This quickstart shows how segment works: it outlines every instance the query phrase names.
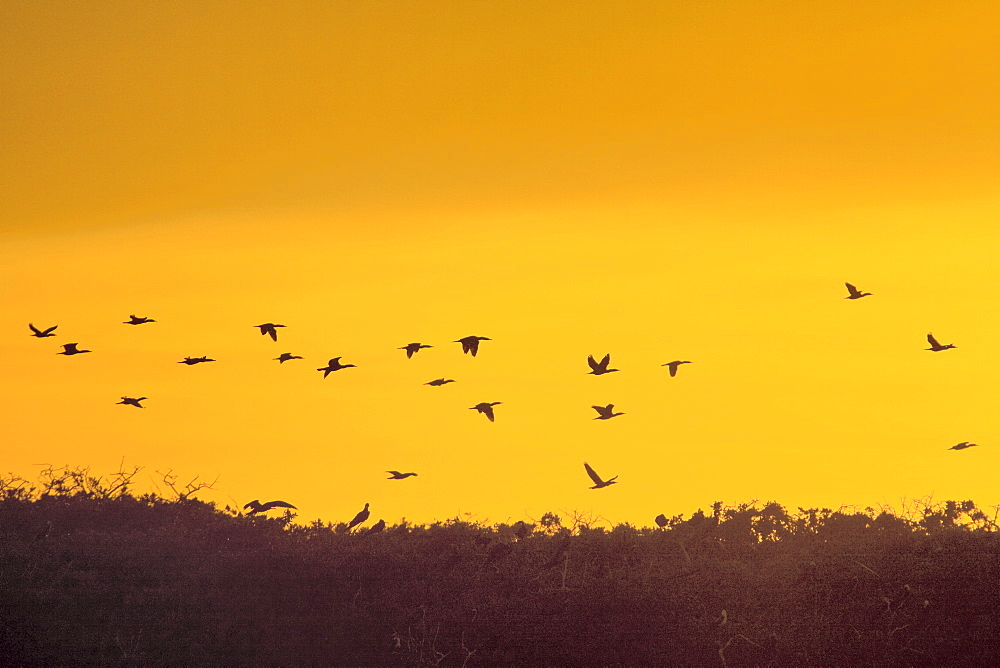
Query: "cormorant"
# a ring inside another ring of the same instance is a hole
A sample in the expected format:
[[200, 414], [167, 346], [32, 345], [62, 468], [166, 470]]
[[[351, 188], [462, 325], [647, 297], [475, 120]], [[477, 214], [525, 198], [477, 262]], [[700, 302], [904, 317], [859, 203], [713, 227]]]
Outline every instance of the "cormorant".
[[217, 361], [206, 356], [201, 357], [185, 357], [185, 359], [179, 362], [188, 365], [194, 365], [200, 363], [208, 362], [212, 362]]
[[414, 472], [405, 472], [405, 473], [393, 470], [385, 471], [391, 474], [391, 477], [387, 479], [404, 479], [411, 476], [417, 476], [418, 474]]
[[858, 299], [867, 296], [871, 295], [873, 293], [859, 291], [854, 285], [844, 282], [849, 292], [849, 296], [845, 299]]
[[385, 521], [383, 519], [379, 519], [366, 533], [366, 535], [369, 534], [381, 532], [385, 529], [386, 525]]
[[928, 350], [937, 352], [956, 347], [955, 345], [951, 344], [943, 345], [939, 343], [933, 335], [930, 332], [927, 336], [927, 340], [932, 347], [924, 350]]
[[329, 359], [328, 366], [316, 369], [324, 372], [323, 377], [326, 378], [329, 374], [331, 372], [351, 367], [357, 367], [353, 364], [341, 364], [339, 360], [343, 358], [340, 357]]
[[265, 323], [260, 325], [254, 326], [260, 329], [262, 335], [270, 335], [273, 341], [277, 341], [277, 334], [276, 327], [285, 327], [285, 325], [269, 323]]
[[669, 363], [664, 364], [660, 365], [669, 367], [669, 373], [671, 377], [676, 376], [678, 366], [682, 364], [691, 363], [690, 361], [682, 360], [676, 360]]
[[304, 359], [300, 356], [296, 356], [290, 353], [286, 352], [281, 354], [278, 358], [272, 358], [282, 364], [286, 361], [294, 359]]
[[146, 399], [146, 397], [134, 398], [122, 396], [122, 401], [116, 403], [119, 404], [131, 405], [140, 408], [145, 408], [139, 403]]
[[368, 519], [370, 514], [369, 507], [370, 503], [365, 503], [364, 509], [357, 514], [351, 521], [348, 525], [347, 530], [350, 531], [354, 527], [364, 522]]
[[476, 356], [479, 348], [479, 342], [485, 340], [491, 340], [490, 338], [478, 336], [467, 336], [453, 342], [458, 342], [462, 344], [463, 353], [470, 354], [474, 357]]
[[413, 342], [415, 343], [410, 343], [403, 347], [399, 348], [406, 351], [407, 358], [409, 359], [422, 348], [429, 348], [433, 346], [428, 345], [417, 342]]
[[152, 322], [156, 322], [155, 320], [150, 318], [144, 317], [139, 317], [131, 313], [129, 321], [124, 321], [123, 324], [138, 325]]
[[590, 478], [596, 484], [590, 488], [592, 489], [596, 489], [605, 487], [616, 483], [617, 475], [611, 478], [606, 481], [602, 480], [596, 472], [588, 463], [584, 462], [584, 466]]
[[609, 404], [606, 406], [598, 406], [596, 405], [592, 406], [599, 414], [599, 416], [593, 419], [598, 420], [606, 420], [617, 416], [625, 414], [621, 412], [613, 413], [614, 404]]
[[482, 402], [468, 409], [475, 410], [485, 415], [492, 423], [494, 420], [494, 415], [493, 406], [501, 404], [503, 402], [494, 402], [490, 403]]
[[457, 382], [452, 379], [439, 378], [423, 384], [425, 385], [436, 386], [441, 386], [448, 383]]
[[594, 357], [592, 355], [588, 355], [588, 364], [592, 370], [588, 374], [598, 375], [602, 375], [607, 373], [620, 371], [617, 369], [609, 369], [608, 366], [610, 362], [610, 354], [606, 354], [599, 363], [595, 361]]
[[52, 333], [59, 325], [50, 327], [44, 330], [40, 330], [33, 325], [34, 324], [29, 323], [29, 327], [32, 331], [31, 336], [42, 338], [56, 336]]
[[244, 509], [250, 508], [248, 515], [252, 515], [265, 512], [274, 508], [284, 508], [297, 509], [296, 507], [286, 502], [278, 500], [266, 502], [262, 504], [256, 499], [244, 505]]
[[962, 450], [967, 448], [974, 447], [978, 446], [979, 444], [972, 443], [968, 442], [962, 442], [947, 449], [951, 450]]
[[63, 345], [65, 351], [56, 354], [67, 355], [72, 355], [93, 352], [88, 350], [80, 350], [77, 348], [78, 344], [76, 343], [68, 343]]

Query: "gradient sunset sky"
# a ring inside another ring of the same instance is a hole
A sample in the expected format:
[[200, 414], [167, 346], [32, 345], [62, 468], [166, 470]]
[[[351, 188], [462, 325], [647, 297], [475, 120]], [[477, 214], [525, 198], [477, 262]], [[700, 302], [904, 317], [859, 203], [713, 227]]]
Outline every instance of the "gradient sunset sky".
[[[995, 470], [1000, 460], [1000, 94], [997, 87], [1000, 5], [984, 1], [426, 2], [6, 2], [0, 5], [0, 121], [5, 141], [0, 156], [0, 275], [4, 470], [34, 479], [41, 463], [90, 466], [96, 474], [140, 464], [140, 485], [151, 489], [158, 469], [219, 482], [200, 497], [232, 505], [279, 498], [299, 506], [301, 519], [348, 520], [369, 501], [373, 520], [426, 522], [467, 514], [493, 522], [576, 512], [638, 524], [712, 504], [775, 500], [789, 506], [893, 505], [928, 496], [1000, 504]], [[620, 373], [588, 376], [587, 356], [607, 353]], [[591, 491], [583, 461], [620, 484]], [[474, 359], [452, 341], [468, 335], [489, 336]], [[337, 355], [358, 366], [323, 376], [317, 369]], [[590, 405], [609, 403], [626, 415], [602, 422]], [[468, 407], [500, 400], [494, 424]], [[267, 322], [284, 324], [275, 343], [252, 326]], [[28, 323], [58, 327], [53, 338], [31, 338]], [[433, 345], [408, 360], [399, 347], [415, 340]], [[70, 357], [55, 354], [69, 341], [94, 352]], [[926, 352], [928, 331], [956, 349]], [[387, 482], [386, 469], [419, 472], [417, 478]], [[846, 301], [845, 280], [874, 295]], [[122, 396], [148, 396], [142, 409], [116, 404]], [[188, 367], [177, 361], [202, 354], [218, 362]], [[662, 363], [691, 359], [672, 379]], [[962, 440], [982, 444], [960, 453], [946, 450]], [[423, 384], [440, 376], [458, 381], [439, 388]], [[129, 313], [158, 320], [128, 327]], [[282, 351], [306, 358], [278, 364]]]

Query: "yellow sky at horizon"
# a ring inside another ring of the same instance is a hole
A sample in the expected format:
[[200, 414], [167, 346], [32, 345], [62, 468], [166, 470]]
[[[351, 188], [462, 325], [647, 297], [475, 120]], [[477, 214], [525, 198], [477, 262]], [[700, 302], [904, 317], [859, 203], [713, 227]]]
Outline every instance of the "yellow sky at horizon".
[[[282, 498], [299, 506], [302, 519], [346, 520], [368, 500], [376, 517], [429, 521], [467, 512], [495, 521], [577, 511], [646, 525], [656, 513], [689, 513], [714, 501], [776, 500], [789, 505], [874, 505], [930, 495], [996, 504], [991, 382], [999, 370], [989, 354], [1000, 328], [989, 307], [999, 296], [996, 95], [991, 34], [1000, 23], [1000, 9], [981, 2], [937, 3], [628, 3], [380, 3], [110, 4], [10, 3], [0, 10], [12, 34], [0, 47], [0, 115], [14, 148], [0, 156], [9, 202], [0, 221], [5, 403], [10, 409], [8, 469], [29, 477], [38, 461], [89, 465], [100, 473], [128, 463], [220, 480], [216, 501]], [[609, 353], [620, 374], [587, 376], [586, 356]], [[477, 359], [462, 355], [453, 339], [470, 334], [490, 336]], [[583, 460], [622, 484], [589, 491]], [[323, 378], [315, 369], [338, 354], [359, 366]], [[494, 425], [467, 408], [480, 401], [502, 401]], [[275, 344], [251, 327], [266, 320], [287, 324]], [[613, 403], [627, 415], [596, 422], [590, 404]], [[959, 348], [938, 354], [923, 351], [930, 330]], [[54, 339], [29, 338], [26, 323], [60, 326]], [[53, 354], [70, 340], [96, 352], [69, 358]], [[435, 345], [408, 360], [398, 348], [411, 340]], [[384, 469], [418, 470], [417, 479], [388, 483]], [[150, 397], [142, 411], [113, 403], [122, 395]], [[671, 379], [660, 364], [676, 358], [694, 360]], [[175, 362], [204, 353], [220, 361], [194, 368]], [[844, 280], [875, 294], [845, 301]], [[130, 312], [158, 319], [153, 325], [122, 326]], [[944, 450], [963, 439], [984, 445], [958, 454]], [[271, 359], [286, 350], [307, 357], [280, 365]], [[422, 384], [442, 375], [460, 381], [437, 389]]]

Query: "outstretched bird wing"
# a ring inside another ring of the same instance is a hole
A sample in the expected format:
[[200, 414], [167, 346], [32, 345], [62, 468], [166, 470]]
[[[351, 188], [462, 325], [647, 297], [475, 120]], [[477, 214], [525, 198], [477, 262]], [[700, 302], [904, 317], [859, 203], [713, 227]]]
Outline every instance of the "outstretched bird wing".
[[587, 473], [594, 483], [599, 485], [604, 482], [592, 467], [586, 462], [583, 463]]
[[938, 341], [935, 338], [932, 333], [927, 334], [927, 339], [929, 343], [932, 347], [939, 347], [940, 345]]
[[845, 286], [846, 286], [851, 296], [860, 294], [859, 293], [859, 292], [855, 286], [849, 283], [845, 282]]
[[297, 509], [296, 507], [286, 502], [278, 500], [274, 500], [276, 501], [271, 501], [265, 504], [268, 509], [272, 508], [281, 507], [286, 508]]
[[592, 355], [588, 355], [588, 364], [593, 371], [597, 371], [600, 369], [600, 365], [597, 363]]

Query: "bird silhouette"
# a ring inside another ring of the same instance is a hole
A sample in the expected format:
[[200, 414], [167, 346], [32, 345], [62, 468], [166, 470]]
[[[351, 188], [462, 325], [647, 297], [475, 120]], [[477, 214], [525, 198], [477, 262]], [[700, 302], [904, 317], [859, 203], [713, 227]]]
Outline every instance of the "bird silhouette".
[[591, 489], [596, 489], [605, 487], [616, 483], [617, 475], [605, 481], [601, 479], [601, 478], [596, 472], [588, 463], [584, 462], [584, 466], [588, 475], [595, 484]]
[[621, 415], [625, 414], [621, 412], [617, 413], [613, 412], [614, 404], [609, 404], [606, 406], [598, 406], [596, 405], [592, 406], [599, 414], [599, 416], [593, 419], [598, 420], [606, 420]]
[[668, 520], [665, 515], [661, 513], [655, 517], [655, 521], [658, 527], [665, 528], [668, 524]]
[[972, 443], [968, 442], [962, 442], [947, 449], [951, 450], [962, 450], [967, 448], [974, 447], [978, 446], [979, 444]]
[[271, 501], [261, 504], [257, 498], [244, 505], [243, 509], [250, 508], [249, 515], [266, 512], [274, 508], [284, 508], [297, 509], [296, 507], [286, 502], [278, 500]]
[[185, 359], [177, 363], [189, 365], [193, 365], [206, 362], [212, 362], [217, 361], [206, 356], [201, 357], [185, 357]]
[[383, 519], [379, 519], [365, 534], [366, 535], [381, 532], [385, 530], [386, 524]]
[[619, 369], [610, 369], [608, 368], [610, 361], [610, 354], [606, 354], [599, 363], [594, 358], [592, 355], [588, 355], [588, 359], [587, 362], [591, 369], [589, 374], [598, 375], [619, 371]]
[[144, 317], [139, 317], [133, 314], [130, 314], [130, 321], [124, 321], [123, 324], [138, 325], [152, 322], [156, 322], [156, 320], [150, 318]]
[[370, 514], [369, 507], [370, 503], [365, 503], [364, 509], [358, 513], [351, 521], [347, 526], [347, 530], [350, 531], [354, 527], [364, 522], [368, 519]]
[[854, 285], [844, 282], [850, 294], [845, 299], [859, 299], [863, 297], [872, 295], [872, 293], [859, 291]]
[[273, 341], [277, 341], [277, 334], [276, 327], [285, 327], [285, 325], [270, 323], [264, 323], [264, 324], [253, 326], [260, 329], [262, 335], [270, 335]]
[[403, 347], [398, 348], [406, 351], [407, 358], [410, 358], [422, 348], [429, 348], [433, 346], [428, 345], [417, 342], [413, 342], [415, 343], [410, 343]]
[[671, 362], [660, 365], [669, 367], [669, 373], [671, 377], [676, 376], [678, 366], [682, 364], [692, 363], [686, 360], [676, 360]]
[[448, 383], [457, 382], [452, 379], [439, 378], [423, 384], [425, 385], [436, 386], [441, 386]]
[[32, 331], [31, 336], [42, 338], [56, 336], [52, 332], [59, 326], [53, 326], [48, 328], [44, 330], [40, 330], [33, 325], [34, 324], [29, 323], [29, 327]]
[[418, 474], [414, 472], [405, 472], [405, 473], [393, 470], [385, 471], [391, 474], [391, 477], [387, 479], [404, 479], [411, 476], [417, 476]]
[[324, 372], [323, 377], [326, 378], [331, 372], [343, 369], [357, 366], [353, 364], [341, 364], [339, 360], [343, 358], [340, 357], [329, 359], [328, 366], [316, 370]]
[[462, 344], [463, 353], [470, 354], [474, 357], [476, 356], [479, 348], [479, 341], [492, 340], [488, 337], [474, 336], [467, 336], [453, 342], [458, 342]]
[[300, 356], [296, 356], [290, 353], [286, 352], [281, 354], [278, 358], [272, 358], [282, 364], [287, 361], [294, 359], [304, 359]]
[[494, 413], [493, 406], [501, 404], [503, 402], [494, 402], [490, 403], [482, 402], [468, 409], [475, 410], [485, 415], [492, 423], [494, 420]]
[[78, 343], [68, 343], [63, 345], [64, 351], [56, 354], [67, 355], [67, 356], [72, 355], [93, 352], [89, 350], [81, 350], [77, 348]]
[[146, 397], [132, 398], [123, 396], [121, 401], [116, 403], [119, 404], [131, 405], [140, 408], [145, 408], [139, 403], [147, 398]]
[[955, 345], [951, 344], [943, 345], [939, 343], [933, 335], [930, 332], [927, 336], [927, 340], [931, 346], [931, 347], [924, 350], [928, 350], [937, 352], [956, 347]]

